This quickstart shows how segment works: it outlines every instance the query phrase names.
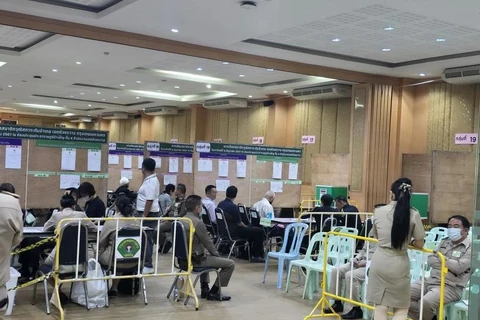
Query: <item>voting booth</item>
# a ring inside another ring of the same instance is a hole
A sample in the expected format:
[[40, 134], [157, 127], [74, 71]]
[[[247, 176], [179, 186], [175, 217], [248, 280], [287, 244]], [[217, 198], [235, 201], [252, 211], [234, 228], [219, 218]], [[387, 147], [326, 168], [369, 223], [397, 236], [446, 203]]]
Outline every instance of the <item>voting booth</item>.
[[331, 195], [334, 199], [339, 196], [344, 196], [348, 198], [348, 187], [339, 187], [324, 185], [316, 185], [316, 190], [315, 194], [316, 206], [321, 206], [320, 200], [323, 195], [327, 194]]

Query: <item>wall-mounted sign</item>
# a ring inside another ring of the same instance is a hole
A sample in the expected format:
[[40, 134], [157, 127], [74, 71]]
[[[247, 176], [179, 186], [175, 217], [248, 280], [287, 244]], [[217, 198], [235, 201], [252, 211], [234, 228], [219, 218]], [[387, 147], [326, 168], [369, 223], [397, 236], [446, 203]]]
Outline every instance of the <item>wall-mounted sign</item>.
[[455, 135], [455, 144], [464, 145], [474, 145], [478, 144], [478, 134], [476, 133], [460, 133]]
[[315, 139], [317, 138], [313, 135], [306, 135], [302, 136], [302, 138], [301, 143], [304, 144], [315, 144]]
[[214, 142], [217, 142], [222, 143], [223, 141], [223, 139], [221, 138], [216, 138], [215, 137]]
[[171, 140], [170, 138], [170, 143], [178, 143], [178, 139], [174, 138], [172, 138]]
[[264, 137], [253, 137], [252, 140], [252, 144], [261, 145], [265, 144], [264, 143]]

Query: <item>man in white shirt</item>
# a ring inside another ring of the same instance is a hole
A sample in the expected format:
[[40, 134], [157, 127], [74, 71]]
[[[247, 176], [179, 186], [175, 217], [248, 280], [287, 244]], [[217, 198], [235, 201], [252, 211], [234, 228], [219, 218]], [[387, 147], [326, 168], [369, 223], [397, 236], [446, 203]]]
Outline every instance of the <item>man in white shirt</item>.
[[254, 204], [252, 208], [256, 210], [261, 218], [266, 218], [268, 212], [273, 214], [274, 212], [272, 204], [275, 199], [275, 193], [272, 191], [267, 191], [264, 198], [256, 203]]
[[217, 195], [217, 191], [216, 186], [212, 185], [208, 185], [205, 189], [205, 192], [206, 196], [202, 199], [202, 203], [205, 208], [206, 209], [212, 223], [216, 224], [216, 216], [215, 211], [216, 207], [215, 200]]
[[[137, 216], [142, 217], [160, 217], [160, 209], [158, 201], [160, 193], [160, 183], [155, 172], [156, 162], [151, 158], [145, 158], [142, 164], [142, 172], [144, 177], [144, 181], [138, 191], [136, 208], [137, 206]], [[151, 232], [147, 232], [147, 241], [145, 263], [143, 273], [153, 273], [152, 255], [153, 253], [153, 238]], [[157, 221], [144, 221], [143, 225], [155, 229], [157, 226]]]

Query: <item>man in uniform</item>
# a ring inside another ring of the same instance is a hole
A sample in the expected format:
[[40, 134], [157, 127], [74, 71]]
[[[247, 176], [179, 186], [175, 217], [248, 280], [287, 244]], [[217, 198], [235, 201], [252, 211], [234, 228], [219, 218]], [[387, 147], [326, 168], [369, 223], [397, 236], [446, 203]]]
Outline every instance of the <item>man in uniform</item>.
[[[435, 251], [442, 253], [445, 257], [445, 261], [448, 272], [445, 277], [444, 304], [457, 301], [461, 299], [463, 289], [465, 288], [470, 277], [471, 257], [471, 243], [468, 235], [470, 224], [466, 217], [460, 215], [456, 215], [449, 218], [448, 223], [448, 239], [442, 241]], [[423, 320], [432, 320], [439, 306], [440, 302], [441, 262], [439, 258], [435, 253], [428, 257], [428, 265], [432, 268], [429, 278], [425, 280], [423, 292], [421, 292], [421, 280], [411, 284], [411, 305], [409, 311], [409, 316], [414, 320], [418, 320], [420, 311], [421, 297], [423, 296]]]
[[[164, 217], [174, 218], [178, 217], [182, 217], [186, 215], [187, 211], [185, 204], [186, 190], [186, 186], [183, 184], [178, 184], [175, 190], [175, 200], [174, 204], [170, 207], [164, 215]], [[164, 221], [160, 224], [159, 231], [159, 239], [158, 248], [159, 252], [162, 252], [162, 248], [164, 248], [163, 253], [167, 253], [170, 249], [172, 245], [170, 241], [165, 244], [166, 238], [167, 238], [166, 234], [171, 232], [172, 225], [172, 221]]]

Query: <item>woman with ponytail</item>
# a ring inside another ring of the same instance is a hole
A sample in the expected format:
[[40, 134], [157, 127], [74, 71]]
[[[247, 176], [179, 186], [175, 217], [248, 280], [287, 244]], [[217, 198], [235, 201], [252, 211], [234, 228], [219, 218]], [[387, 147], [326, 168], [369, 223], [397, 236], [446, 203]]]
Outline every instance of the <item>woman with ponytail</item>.
[[407, 249], [409, 244], [420, 249], [423, 248], [425, 235], [424, 228], [418, 211], [410, 206], [410, 201], [412, 189], [412, 181], [407, 178], [400, 178], [392, 184], [390, 192], [391, 203], [374, 209], [373, 228], [374, 235], [378, 240], [378, 247], [372, 258], [369, 276], [367, 301], [375, 304], [375, 320], [386, 320], [389, 308], [393, 309], [393, 320], [407, 320], [407, 314], [410, 304], [410, 265]]

